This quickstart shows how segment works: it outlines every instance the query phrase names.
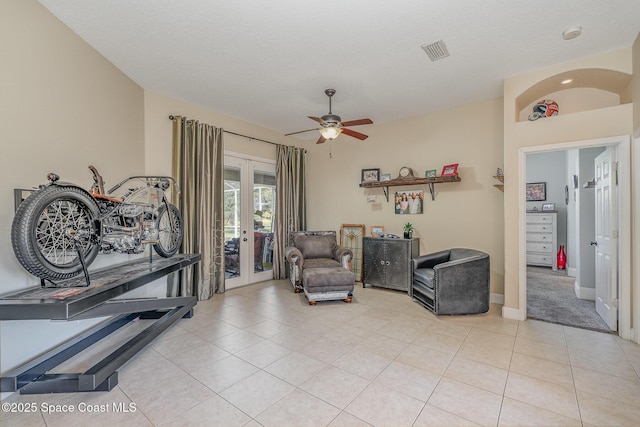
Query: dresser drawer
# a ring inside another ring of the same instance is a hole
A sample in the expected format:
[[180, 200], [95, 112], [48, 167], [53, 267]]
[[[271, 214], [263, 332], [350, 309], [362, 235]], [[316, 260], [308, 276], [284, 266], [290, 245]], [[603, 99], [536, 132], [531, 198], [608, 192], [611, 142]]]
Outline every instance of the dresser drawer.
[[532, 265], [536, 265], [551, 266], [553, 263], [553, 257], [552, 255], [548, 255], [538, 254], [527, 253], [526, 260], [527, 260], [527, 264]]
[[528, 214], [526, 220], [528, 225], [529, 224], [552, 224], [553, 222], [553, 217], [552, 215], [548, 215]]
[[551, 234], [539, 233], [527, 233], [527, 234], [526, 238], [527, 242], [553, 242], [553, 235]]
[[553, 229], [553, 225], [551, 224], [543, 223], [535, 224], [529, 223], [526, 228], [527, 232], [539, 232], [552, 233]]
[[544, 243], [527, 242], [526, 247], [526, 251], [529, 252], [536, 252], [546, 254], [553, 254], [554, 251], [552, 242]]

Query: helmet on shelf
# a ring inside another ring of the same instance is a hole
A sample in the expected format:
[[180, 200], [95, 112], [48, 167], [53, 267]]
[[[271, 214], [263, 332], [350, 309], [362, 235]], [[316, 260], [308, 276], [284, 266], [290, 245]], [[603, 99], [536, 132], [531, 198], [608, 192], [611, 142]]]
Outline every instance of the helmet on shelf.
[[539, 119], [537, 118], [549, 117], [558, 115], [559, 109], [558, 105], [555, 101], [546, 99], [536, 103], [533, 108], [533, 113], [529, 115], [528, 119], [532, 121]]

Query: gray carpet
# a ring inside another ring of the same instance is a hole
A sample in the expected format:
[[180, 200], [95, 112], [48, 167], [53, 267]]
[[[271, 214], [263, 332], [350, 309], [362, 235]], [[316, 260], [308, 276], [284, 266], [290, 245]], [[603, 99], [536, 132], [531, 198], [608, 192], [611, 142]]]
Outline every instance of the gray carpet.
[[575, 327], [605, 332], [612, 332], [602, 318], [597, 314], [594, 301], [577, 299], [574, 289], [574, 278], [567, 276], [563, 270], [555, 272], [549, 268], [527, 266], [527, 317], [535, 319]]

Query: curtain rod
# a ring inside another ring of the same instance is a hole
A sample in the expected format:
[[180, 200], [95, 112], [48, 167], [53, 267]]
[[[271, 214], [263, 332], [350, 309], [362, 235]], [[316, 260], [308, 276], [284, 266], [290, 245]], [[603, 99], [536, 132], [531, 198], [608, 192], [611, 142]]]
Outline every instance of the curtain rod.
[[[230, 131], [224, 130], [223, 128], [223, 132], [226, 133], [238, 136], [247, 138], [251, 140], [254, 140], [263, 142], [274, 145], [283, 145], [276, 143], [257, 138], [238, 133]], [[174, 120], [175, 116], [171, 115], [168, 116], [170, 120]]]

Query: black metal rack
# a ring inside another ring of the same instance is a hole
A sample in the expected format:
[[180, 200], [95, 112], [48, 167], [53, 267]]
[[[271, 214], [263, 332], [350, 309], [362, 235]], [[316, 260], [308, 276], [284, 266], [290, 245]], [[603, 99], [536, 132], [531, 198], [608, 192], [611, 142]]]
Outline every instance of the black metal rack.
[[[110, 316], [116, 316], [108, 322], [97, 326], [0, 378], [0, 392], [18, 392], [25, 394], [95, 391], [110, 391], [118, 382], [118, 369], [139, 351], [180, 318], [192, 316], [197, 300], [196, 296], [186, 297], [120, 299], [114, 299], [132, 290], [200, 261], [200, 254], [180, 254], [170, 258], [141, 259], [97, 270], [91, 272], [92, 286], [78, 287], [73, 283], [84, 279], [72, 279], [58, 284], [56, 288], [33, 287], [26, 290], [0, 296], [0, 320], [32, 320], [36, 319], [73, 320]], [[47, 373], [54, 368], [130, 322], [139, 318], [152, 318], [157, 320], [83, 373], [67, 373], [55, 374]]]

